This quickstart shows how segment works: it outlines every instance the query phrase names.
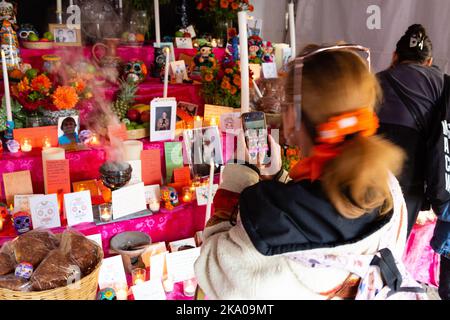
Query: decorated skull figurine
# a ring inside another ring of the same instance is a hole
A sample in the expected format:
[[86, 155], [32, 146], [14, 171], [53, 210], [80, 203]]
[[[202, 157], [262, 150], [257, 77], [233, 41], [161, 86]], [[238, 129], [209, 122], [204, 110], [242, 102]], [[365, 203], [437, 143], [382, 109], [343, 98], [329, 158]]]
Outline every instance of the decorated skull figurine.
[[34, 34], [38, 37], [39, 37], [39, 33], [38, 32], [32, 24], [31, 24], [25, 23], [27, 24], [21, 24], [20, 28], [18, 32], [18, 37], [23, 41], [27, 41], [29, 36], [32, 34]]
[[15, 270], [15, 276], [18, 277], [23, 278], [27, 280], [31, 278], [33, 271], [33, 265], [30, 263], [24, 262], [17, 265], [17, 266]]
[[13, 214], [13, 218], [14, 226], [18, 235], [24, 234], [32, 229], [31, 216], [29, 213], [25, 212], [17, 212]]
[[161, 189], [161, 199], [163, 203], [163, 207], [169, 210], [175, 209], [173, 208], [179, 205], [179, 203], [178, 194], [175, 188], [166, 186]]
[[144, 62], [140, 60], [133, 59], [125, 64], [123, 68], [123, 79], [127, 81], [130, 81], [135, 83], [139, 83], [143, 81], [144, 81], [147, 76], [148, 73], [147, 68]]
[[100, 290], [97, 295], [97, 300], [117, 300], [117, 297], [115, 292], [114, 289], [110, 288], [105, 288], [101, 290]]

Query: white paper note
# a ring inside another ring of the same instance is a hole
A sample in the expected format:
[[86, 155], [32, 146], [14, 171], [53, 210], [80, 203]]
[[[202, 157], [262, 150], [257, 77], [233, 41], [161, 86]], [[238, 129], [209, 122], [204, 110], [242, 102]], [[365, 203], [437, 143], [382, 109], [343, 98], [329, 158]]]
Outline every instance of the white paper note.
[[168, 276], [171, 276], [175, 282], [177, 282], [190, 279], [195, 277], [194, 268], [194, 264], [200, 254], [200, 248], [195, 248], [193, 249], [185, 250], [167, 254], [166, 257], [167, 270]]
[[163, 278], [164, 274], [164, 269], [166, 261], [166, 258], [167, 252], [164, 252], [159, 254], [153, 255], [150, 258], [150, 279], [153, 280], [160, 280]]
[[84, 191], [67, 194], [64, 195], [64, 207], [69, 227], [77, 224], [93, 222], [94, 221], [92, 207], [91, 199], [91, 195], [89, 190]]
[[151, 280], [138, 285], [136, 285], [131, 287], [135, 300], [166, 300], [166, 296], [161, 280]]
[[271, 62], [273, 63], [263, 63], [262, 65], [262, 69], [263, 77], [266, 79], [278, 78], [278, 76], [277, 67], [275, 62]]
[[142, 167], [141, 160], [130, 160], [128, 161], [127, 161], [130, 165], [132, 169], [132, 173], [130, 181], [129, 180], [128, 185], [131, 185], [136, 184], [142, 182]]
[[147, 209], [143, 182], [124, 187], [118, 190], [112, 191], [112, 202], [113, 218], [116, 219], [139, 212]]
[[100, 289], [101, 290], [105, 288], [113, 286], [115, 284], [127, 284], [126, 276], [123, 263], [122, 257], [119, 255], [112, 257], [103, 259], [101, 267], [99, 273], [99, 279], [98, 281]]
[[[207, 205], [209, 189], [209, 186], [202, 186], [196, 188], [196, 193], [198, 207], [199, 206]], [[219, 186], [216, 183], [215, 185], [213, 185], [212, 197], [214, 200], [214, 197], [217, 191]]]
[[95, 234], [91, 235], [85, 237], [95, 242], [103, 249], [102, 243], [102, 239], [101, 234]]

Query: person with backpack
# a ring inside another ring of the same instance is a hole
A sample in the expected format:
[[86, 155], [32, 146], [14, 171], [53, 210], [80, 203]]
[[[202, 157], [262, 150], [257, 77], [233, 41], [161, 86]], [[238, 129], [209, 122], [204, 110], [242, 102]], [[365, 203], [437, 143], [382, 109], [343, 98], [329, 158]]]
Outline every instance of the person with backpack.
[[290, 64], [285, 86], [287, 102], [283, 107], [283, 133], [289, 144], [299, 146], [305, 157], [289, 172], [290, 180], [281, 168], [280, 147], [270, 136], [271, 162], [268, 167], [248, 162], [248, 154], [240, 149], [246, 144], [242, 134], [239, 139], [237, 157], [239, 161], [227, 164], [223, 172], [223, 181], [214, 199], [214, 212], [205, 229], [201, 253], [195, 264], [195, 272], [199, 286], [208, 299], [378, 299], [398, 297], [398, 293], [403, 292], [414, 298], [419, 297], [421, 288], [407, 276], [400, 261], [406, 244], [407, 218], [406, 207], [399, 184], [394, 175], [400, 170], [404, 153], [391, 143], [375, 135], [378, 125], [378, 119], [374, 111], [380, 92], [376, 77], [369, 71], [368, 64], [359, 54], [368, 50], [359, 46], [341, 45], [329, 47], [318, 47], [302, 54]]
[[421, 210], [429, 210], [430, 205], [438, 217], [433, 238], [431, 244], [433, 248], [441, 257], [439, 293], [442, 299], [450, 299], [450, 216], [448, 209], [450, 202], [449, 184], [450, 180], [450, 174], [446, 157], [450, 152], [446, 152], [445, 143], [448, 149], [448, 139], [443, 135], [449, 130], [441, 125], [443, 120], [450, 121], [450, 105], [448, 79], [438, 67], [433, 65], [432, 42], [423, 26], [419, 24], [415, 24], [410, 27], [397, 43], [391, 67], [377, 75], [383, 92], [383, 99], [378, 114], [380, 121], [379, 133], [403, 149], [407, 157], [403, 171], [399, 179], [404, 195], [408, 211], [408, 234], [410, 233]]

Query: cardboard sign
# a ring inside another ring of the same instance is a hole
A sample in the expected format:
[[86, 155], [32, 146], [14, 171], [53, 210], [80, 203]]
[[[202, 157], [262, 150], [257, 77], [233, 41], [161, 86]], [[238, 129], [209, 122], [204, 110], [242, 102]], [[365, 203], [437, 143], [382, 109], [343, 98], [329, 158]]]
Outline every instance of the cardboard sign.
[[108, 125], [108, 134], [111, 140], [115, 138], [116, 139], [118, 139], [124, 141], [128, 139], [128, 133], [127, 135], [126, 125], [123, 123], [122, 123], [118, 125]]
[[180, 251], [166, 254], [167, 271], [169, 277], [170, 275], [175, 282], [191, 279], [195, 277], [194, 268], [194, 264], [200, 254], [200, 248], [196, 248], [192, 249]]
[[123, 262], [121, 255], [119, 255], [112, 257], [103, 259], [102, 264], [100, 268], [99, 274], [99, 278], [98, 282], [100, 290], [105, 288], [110, 287], [114, 284], [127, 284], [127, 281], [125, 272]]
[[165, 150], [166, 172], [166, 182], [169, 183], [172, 181], [173, 169], [183, 167], [182, 144], [181, 142], [167, 142], [164, 144]]
[[82, 192], [70, 193], [64, 195], [64, 205], [65, 215], [67, 218], [68, 226], [71, 226], [83, 223], [94, 222], [92, 207], [90, 191], [80, 191]]
[[215, 125], [219, 125], [220, 118], [222, 114], [232, 113], [236, 111], [234, 108], [221, 106], [205, 104], [204, 108], [204, 123], [209, 124], [211, 124], [211, 120], [214, 118], [217, 123]]
[[51, 194], [49, 195], [32, 197], [29, 201], [33, 227], [33, 229], [41, 228], [48, 229], [62, 226], [61, 224], [58, 205], [57, 194]]
[[138, 285], [136, 285], [131, 287], [133, 294], [135, 300], [166, 300], [166, 296], [161, 280], [151, 280]]
[[145, 185], [152, 185], [161, 184], [162, 178], [161, 170], [161, 166], [160, 149], [154, 149], [152, 150], [144, 150], [141, 152], [142, 180]]
[[142, 182], [142, 169], [141, 160], [129, 160], [131, 161], [127, 161], [130, 165], [132, 169], [132, 173], [130, 181], [129, 180], [128, 185], [130, 185]]
[[69, 160], [65, 159], [66, 160], [49, 160], [45, 161], [47, 178], [46, 181], [46, 186], [47, 194], [58, 193], [62, 191], [64, 193], [70, 193], [71, 191], [70, 177], [69, 164]]
[[[209, 189], [209, 186], [202, 186], [196, 188], [196, 193], [198, 207], [199, 206], [207, 205]], [[213, 185], [212, 197], [214, 200], [214, 197], [217, 191], [219, 186], [216, 183], [215, 185]]]
[[31, 144], [33, 148], [43, 148], [44, 139], [51, 143], [51, 147], [58, 147], [58, 126], [47, 126], [43, 127], [39, 127], [16, 129], [13, 130], [14, 139], [20, 143], [24, 139], [26, 138], [31, 140]]
[[264, 79], [269, 79], [278, 78], [277, 66], [275, 62], [271, 62], [273, 63], [263, 63], [262, 66], [262, 71]]
[[30, 172], [29, 169], [25, 171], [20, 171], [9, 173], [4, 173], [3, 178], [6, 200], [8, 206], [13, 204], [14, 196], [17, 195], [29, 195], [33, 194], [33, 190]]
[[143, 182], [132, 185], [126, 186], [118, 190], [112, 191], [112, 202], [113, 218], [116, 219], [136, 213], [147, 209]]
[[184, 184], [182, 185], [186, 186], [191, 184], [191, 179], [190, 168], [188, 167], [183, 167], [181, 168], [175, 168], [173, 172], [174, 178], [174, 182], [177, 183]]

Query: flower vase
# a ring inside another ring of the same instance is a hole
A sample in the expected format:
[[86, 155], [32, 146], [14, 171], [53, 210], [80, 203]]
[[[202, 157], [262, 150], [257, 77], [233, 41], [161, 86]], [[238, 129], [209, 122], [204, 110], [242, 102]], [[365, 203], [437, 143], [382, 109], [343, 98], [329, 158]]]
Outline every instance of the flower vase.
[[70, 109], [66, 110], [61, 110], [53, 111], [45, 110], [43, 111], [44, 121], [45, 125], [50, 126], [58, 125], [58, 122], [59, 118], [63, 117], [70, 117], [79, 116], [79, 111], [75, 109]]

